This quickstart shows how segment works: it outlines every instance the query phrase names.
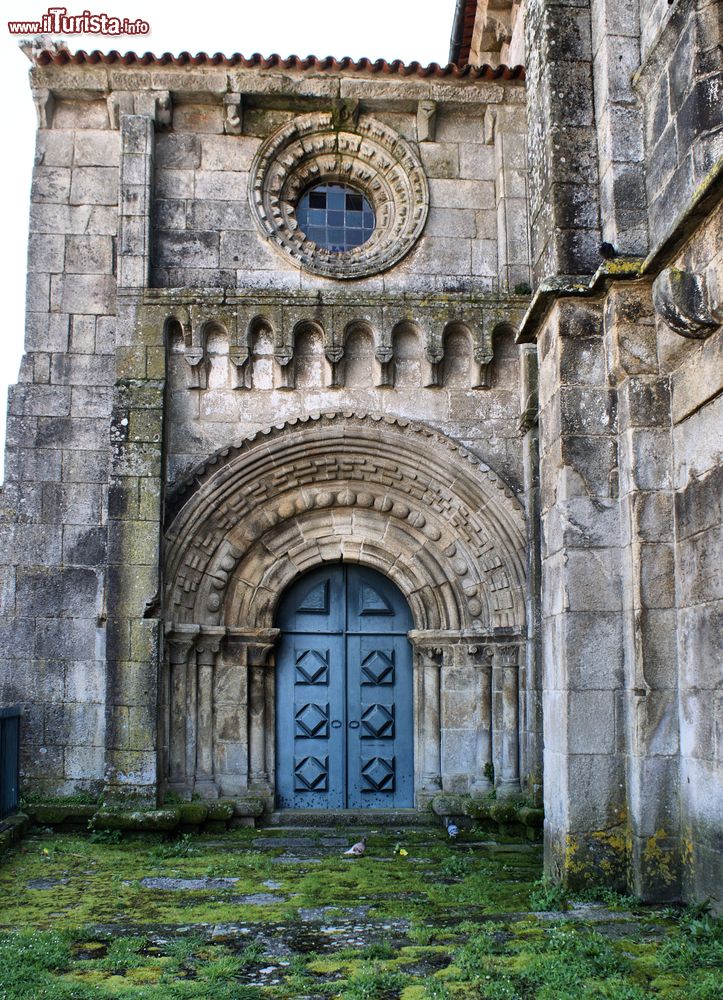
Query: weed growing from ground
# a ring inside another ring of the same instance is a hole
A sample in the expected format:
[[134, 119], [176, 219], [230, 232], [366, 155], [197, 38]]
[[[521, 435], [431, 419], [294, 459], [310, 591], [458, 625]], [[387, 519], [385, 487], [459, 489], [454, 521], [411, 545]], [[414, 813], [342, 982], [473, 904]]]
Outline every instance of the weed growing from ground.
[[182, 835], [177, 839], [168, 843], [162, 843], [157, 845], [150, 850], [149, 854], [151, 858], [160, 860], [169, 858], [182, 857], [187, 857], [197, 852], [194, 837], [187, 833]]
[[399, 991], [410, 981], [409, 977], [399, 973], [381, 971], [378, 966], [362, 966], [339, 995], [342, 1000], [385, 1000], [388, 995]]
[[563, 912], [569, 909], [569, 900], [563, 887], [547, 878], [543, 878], [536, 882], [530, 895], [530, 906], [533, 911], [544, 911]]
[[458, 855], [449, 857], [444, 859], [441, 865], [441, 872], [445, 877], [462, 878], [470, 872], [469, 859], [466, 855]]
[[679, 922], [679, 934], [667, 940], [662, 944], [658, 958], [660, 969], [683, 974], [700, 969], [723, 969], [723, 921], [716, 919], [699, 907], [695, 907], [683, 912]]

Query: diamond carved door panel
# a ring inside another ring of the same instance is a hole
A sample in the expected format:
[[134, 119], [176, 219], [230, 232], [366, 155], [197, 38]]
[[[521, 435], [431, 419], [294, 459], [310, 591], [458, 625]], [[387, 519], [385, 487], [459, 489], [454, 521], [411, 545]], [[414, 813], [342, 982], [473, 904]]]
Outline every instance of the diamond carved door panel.
[[357, 566], [337, 565], [316, 570], [299, 580], [284, 596], [278, 618], [281, 634], [277, 660], [276, 695], [276, 769], [277, 803], [281, 808], [400, 808], [413, 806], [413, 702], [411, 648], [405, 634], [413, 626], [409, 609], [396, 587], [376, 572]]

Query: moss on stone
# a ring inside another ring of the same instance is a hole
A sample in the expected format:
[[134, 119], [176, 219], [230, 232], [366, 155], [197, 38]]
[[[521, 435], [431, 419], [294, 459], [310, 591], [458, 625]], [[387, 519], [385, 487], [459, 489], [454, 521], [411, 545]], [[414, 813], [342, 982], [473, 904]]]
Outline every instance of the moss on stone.
[[165, 832], [173, 830], [178, 826], [180, 819], [180, 807], [141, 811], [128, 811], [116, 809], [103, 809], [96, 812], [93, 818], [93, 824], [96, 829], [116, 829], [126, 831]]
[[263, 799], [258, 797], [245, 797], [234, 800], [234, 815], [238, 817], [250, 817], [257, 818], [263, 815], [265, 808], [265, 803]]
[[207, 816], [209, 822], [226, 822], [230, 821], [234, 814], [234, 802], [227, 800], [219, 800], [217, 801], [208, 803], [208, 812]]
[[204, 803], [195, 802], [186, 802], [179, 805], [178, 808], [180, 815], [180, 821], [181, 825], [197, 826], [203, 823], [208, 817], [208, 805]]
[[91, 804], [69, 803], [54, 803], [46, 804], [38, 803], [28, 806], [28, 814], [34, 822], [43, 825], [61, 825], [67, 823], [73, 823], [84, 825], [93, 817], [97, 810], [97, 805]]

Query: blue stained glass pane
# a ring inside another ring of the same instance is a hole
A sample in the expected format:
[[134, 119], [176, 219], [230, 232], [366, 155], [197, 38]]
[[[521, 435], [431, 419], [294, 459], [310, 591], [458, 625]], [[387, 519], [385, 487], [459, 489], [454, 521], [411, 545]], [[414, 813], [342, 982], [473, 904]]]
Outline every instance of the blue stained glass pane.
[[301, 196], [296, 209], [296, 218], [301, 232], [316, 243], [334, 252], [341, 252], [364, 244], [374, 232], [375, 219], [372, 207], [364, 195], [344, 184], [319, 184]]

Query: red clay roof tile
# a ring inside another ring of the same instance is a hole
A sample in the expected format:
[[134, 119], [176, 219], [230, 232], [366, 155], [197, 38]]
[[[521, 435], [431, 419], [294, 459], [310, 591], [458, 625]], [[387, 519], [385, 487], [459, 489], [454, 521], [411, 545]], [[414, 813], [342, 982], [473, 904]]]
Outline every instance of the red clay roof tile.
[[356, 61], [348, 57], [341, 58], [308, 56], [304, 58], [294, 55], [284, 58], [276, 54], [265, 57], [257, 53], [247, 57], [237, 53], [227, 57], [220, 52], [215, 54], [182, 52], [177, 55], [165, 53], [159, 56], [149, 52], [142, 54], [131, 52], [122, 54], [115, 50], [106, 53], [98, 50], [71, 52], [64, 47], [57, 50], [43, 49], [33, 57], [39, 66], [70, 64], [74, 65], [177, 66], [217, 66], [268, 69], [280, 68], [303, 71], [307, 70], [336, 72], [341, 70], [362, 73], [426, 77], [444, 77], [495, 80], [525, 80], [524, 67], [488, 66], [475, 67], [450, 63], [443, 66], [433, 62], [425, 66], [416, 61], [406, 64], [400, 60], [388, 61], [363, 58]]

